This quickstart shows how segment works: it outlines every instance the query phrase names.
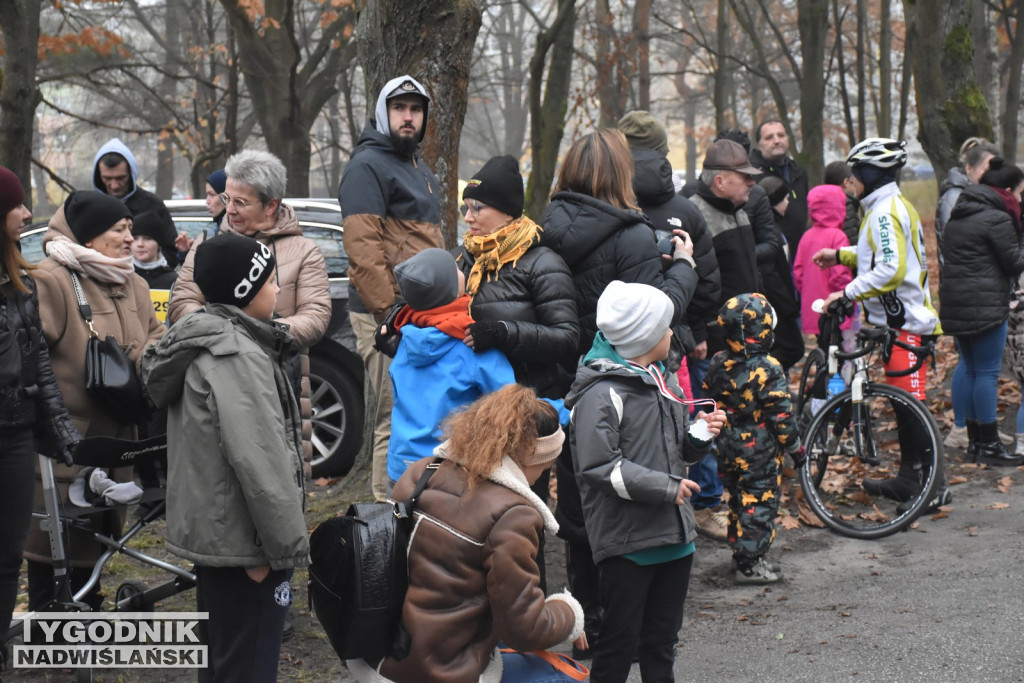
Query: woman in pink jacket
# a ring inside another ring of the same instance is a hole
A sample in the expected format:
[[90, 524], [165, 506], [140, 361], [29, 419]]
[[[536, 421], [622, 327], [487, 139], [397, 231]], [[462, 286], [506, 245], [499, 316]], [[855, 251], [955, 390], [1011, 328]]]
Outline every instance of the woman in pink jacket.
[[[842, 290], [853, 279], [849, 267], [838, 265], [822, 270], [812, 263], [812, 257], [819, 249], [838, 249], [850, 244], [842, 228], [846, 215], [846, 195], [842, 188], [832, 185], [820, 185], [809, 191], [807, 199], [811, 225], [800, 240], [793, 268], [794, 284], [801, 297], [801, 311], [802, 329], [805, 334], [817, 335], [819, 315], [811, 309], [814, 300], [826, 298], [831, 292]], [[844, 332], [844, 340], [850, 336], [849, 332], [856, 318], [856, 314], [840, 325]]]

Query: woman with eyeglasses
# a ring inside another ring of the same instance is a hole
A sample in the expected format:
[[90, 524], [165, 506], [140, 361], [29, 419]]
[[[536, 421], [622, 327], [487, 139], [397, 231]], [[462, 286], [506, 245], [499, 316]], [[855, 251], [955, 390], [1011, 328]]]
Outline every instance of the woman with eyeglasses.
[[566, 262], [549, 248], [539, 246], [541, 231], [538, 225], [523, 214], [524, 204], [523, 182], [517, 159], [507, 155], [491, 158], [469, 182], [463, 192], [465, 219], [470, 228], [464, 237], [459, 264], [466, 277], [466, 292], [471, 296], [470, 313], [475, 322], [469, 326], [465, 343], [479, 353], [495, 347], [506, 355], [513, 367], [517, 382], [533, 389], [543, 398], [563, 398], [573, 378], [565, 367], [575, 365], [579, 333], [575, 299], [575, 288]]
[[[576, 289], [576, 301], [581, 331], [576, 355], [586, 355], [595, 339], [597, 301], [606, 286], [613, 280], [650, 285], [664, 292], [673, 302], [672, 326], [681, 319], [695, 290], [698, 278], [692, 257], [693, 245], [684, 231], [676, 230], [671, 242], [671, 253], [663, 255], [659, 249], [653, 228], [639, 208], [633, 185], [634, 166], [625, 136], [617, 129], [604, 129], [576, 140], [568, 150], [558, 174], [551, 202], [542, 219], [541, 243], [561, 255], [569, 266]], [[600, 621], [597, 593], [597, 575], [583, 523], [582, 507], [575, 482], [571, 455], [566, 450], [557, 462], [559, 536], [567, 541], [567, 569], [571, 590], [584, 606], [587, 621], [586, 632], [590, 643], [596, 642]], [[574, 652], [577, 657], [588, 656], [583, 652]], [[666, 268], [662, 264], [670, 260], [672, 264]]]
[[[470, 226], [464, 237], [459, 265], [466, 277], [466, 292], [471, 296], [470, 313], [475, 322], [468, 327], [465, 343], [477, 352], [500, 349], [512, 365], [517, 383], [535, 390], [541, 398], [559, 399], [565, 396], [574, 377], [568, 369], [575, 366], [579, 332], [575, 301], [575, 288], [566, 262], [550, 248], [539, 246], [541, 229], [524, 214], [524, 190], [518, 162], [513, 156], [492, 157], [468, 183], [463, 193], [465, 222]], [[531, 487], [543, 500], [547, 499], [550, 474], [546, 471]], [[542, 545], [537, 559], [544, 587], [544, 554]]]
[[[235, 154], [227, 160], [225, 191], [220, 197], [227, 213], [219, 231], [240, 233], [268, 245], [274, 254], [277, 265], [275, 277], [280, 288], [275, 309], [276, 320], [289, 326], [301, 371], [301, 379], [296, 387], [304, 425], [303, 434], [311, 434], [308, 420], [312, 417], [308, 380], [309, 367], [308, 349], [325, 334], [331, 314], [331, 302], [328, 277], [324, 257], [314, 242], [304, 236], [294, 210], [283, 201], [286, 185], [286, 168], [277, 157], [267, 152], [249, 150]], [[193, 272], [195, 251], [204, 240], [213, 237], [208, 235], [195, 240], [181, 268], [169, 301], [168, 320], [173, 324], [183, 316], [205, 304], [205, 300], [194, 280]], [[306, 463], [312, 458], [312, 445], [307, 435], [302, 442]]]

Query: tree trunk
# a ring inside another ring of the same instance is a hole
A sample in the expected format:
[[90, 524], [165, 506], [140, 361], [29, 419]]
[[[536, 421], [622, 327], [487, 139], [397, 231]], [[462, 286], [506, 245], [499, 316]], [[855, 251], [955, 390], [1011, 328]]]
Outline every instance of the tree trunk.
[[626, 66], [626, 60], [634, 57], [617, 44], [614, 25], [614, 16], [610, 9], [608, 0], [597, 0], [594, 12], [597, 37], [595, 59], [597, 74], [596, 88], [599, 107], [598, 128], [616, 127], [618, 121], [625, 112], [625, 95], [628, 90], [628, 80], [622, 78], [621, 72]]
[[636, 42], [637, 78], [637, 108], [641, 110], [650, 111], [650, 94], [651, 84], [650, 61], [650, 42], [651, 0], [635, 0], [633, 28]]
[[824, 144], [823, 125], [824, 116], [825, 80], [824, 68], [828, 22], [828, 0], [798, 0], [798, 20], [801, 48], [802, 65], [810, 65], [803, 68], [800, 95], [801, 129], [800, 162], [808, 176], [810, 187], [821, 183], [824, 167], [823, 148]]
[[847, 83], [847, 73], [842, 28], [846, 10], [840, 13], [838, 4], [838, 0], [832, 0], [833, 13], [836, 35], [836, 50], [838, 71], [837, 75], [839, 79], [841, 104], [844, 115], [849, 148], [857, 142], [853, 119], [852, 110]]
[[[525, 213], [535, 221], [539, 221], [548, 203], [563, 134], [571, 79], [576, 19], [576, 0], [558, 0], [558, 10], [554, 22], [538, 36], [535, 52], [529, 65], [530, 77], [530, 130], [532, 169], [526, 186]], [[545, 85], [544, 76], [546, 64], [548, 75]]]
[[732, 70], [726, 55], [730, 54], [729, 35], [729, 7], [728, 0], [718, 0], [717, 4], [715, 40], [716, 44], [714, 85], [713, 96], [715, 119], [715, 131], [721, 131], [731, 127], [729, 119], [729, 112], [733, 111], [729, 102], [729, 95], [732, 90], [731, 85]]
[[36, 83], [37, 56], [40, 28], [41, 0], [3, 0], [0, 4], [0, 32], [4, 40], [4, 58], [0, 89], [0, 159], [19, 179], [26, 192], [25, 206], [32, 207], [31, 187], [31, 169], [34, 114], [41, 97]]
[[262, 15], [250, 14], [258, 8], [232, 0], [220, 0], [228, 15], [235, 33], [241, 70], [269, 152], [279, 157], [288, 170], [287, 191], [292, 197], [308, 195], [311, 152], [309, 132], [322, 108], [337, 90], [337, 75], [347, 52], [336, 45], [345, 39], [345, 29], [351, 25], [354, 10], [343, 8], [322, 30], [317, 44], [309, 48], [309, 56], [303, 64], [296, 31], [295, 0], [265, 0]]
[[867, 71], [866, 64], [866, 34], [868, 22], [867, 0], [857, 0], [857, 32], [856, 59], [858, 130], [857, 141], [867, 138], [866, 125], [866, 75]]
[[879, 104], [878, 133], [880, 137], [892, 137], [892, 99], [891, 95], [892, 81], [892, 56], [891, 52], [892, 40], [891, 13], [891, 0], [881, 0], [880, 9], [879, 64]]
[[943, 171], [958, 164], [957, 151], [962, 140], [972, 136], [992, 137], [992, 130], [986, 101], [974, 75], [972, 64], [974, 53], [970, 29], [971, 6], [961, 0], [919, 0], [905, 3], [908, 36], [912, 37], [914, 47], [912, 59], [919, 125], [918, 138], [939, 178]]
[[[182, 19], [179, 3], [172, 0], [167, 0], [164, 4], [164, 38], [166, 46], [165, 61], [165, 72], [158, 86], [158, 90], [163, 101], [172, 107], [177, 98], [177, 77], [178, 66], [183, 60], [180, 54]], [[157, 155], [155, 192], [160, 198], [168, 199], [173, 197], [175, 174], [174, 164], [175, 150], [172, 142], [173, 130], [173, 120], [168, 127], [160, 131], [157, 142]]]
[[411, 4], [403, 0], [368, 0], [360, 15], [357, 31], [358, 56], [366, 76], [368, 107], [374, 108], [379, 91], [388, 80], [407, 73], [424, 84], [431, 97], [428, 125], [422, 149], [424, 157], [439, 179], [442, 229], [447, 246], [455, 246], [457, 238], [458, 148], [467, 105], [467, 90], [473, 45], [481, 25], [481, 11], [474, 0], [424, 0]]
[[[1024, 0], [1015, 0], [1012, 7], [1013, 19], [1013, 33], [1010, 42], [1012, 48], [1007, 60], [1008, 75], [1005, 98], [1001, 115], [1002, 141], [1003, 157], [1010, 160], [1017, 159], [1018, 137], [1018, 115], [1021, 103], [1022, 81], [1022, 66], [1024, 66], [1024, 42], [1021, 35], [1022, 23], [1024, 23]], [[1007, 21], [1007, 27], [1011, 22]]]

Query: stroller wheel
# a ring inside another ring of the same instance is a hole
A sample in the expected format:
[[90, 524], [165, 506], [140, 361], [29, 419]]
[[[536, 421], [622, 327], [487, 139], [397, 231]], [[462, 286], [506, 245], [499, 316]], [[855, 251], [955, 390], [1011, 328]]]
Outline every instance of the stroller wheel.
[[144, 594], [148, 587], [143, 581], [126, 581], [118, 586], [115, 596], [115, 611], [151, 611], [153, 605], [144, 599]]

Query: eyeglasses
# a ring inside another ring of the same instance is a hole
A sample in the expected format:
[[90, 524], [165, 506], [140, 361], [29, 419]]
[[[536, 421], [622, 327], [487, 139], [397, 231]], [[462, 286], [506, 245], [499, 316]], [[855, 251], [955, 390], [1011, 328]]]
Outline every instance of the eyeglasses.
[[488, 205], [477, 202], [466, 202], [461, 208], [461, 212], [464, 217], [471, 213], [474, 216], [478, 216], [481, 210], [488, 206]]
[[254, 203], [252, 202], [237, 198], [230, 198], [225, 192], [218, 195], [225, 207], [234, 206], [236, 210], [241, 211]]

